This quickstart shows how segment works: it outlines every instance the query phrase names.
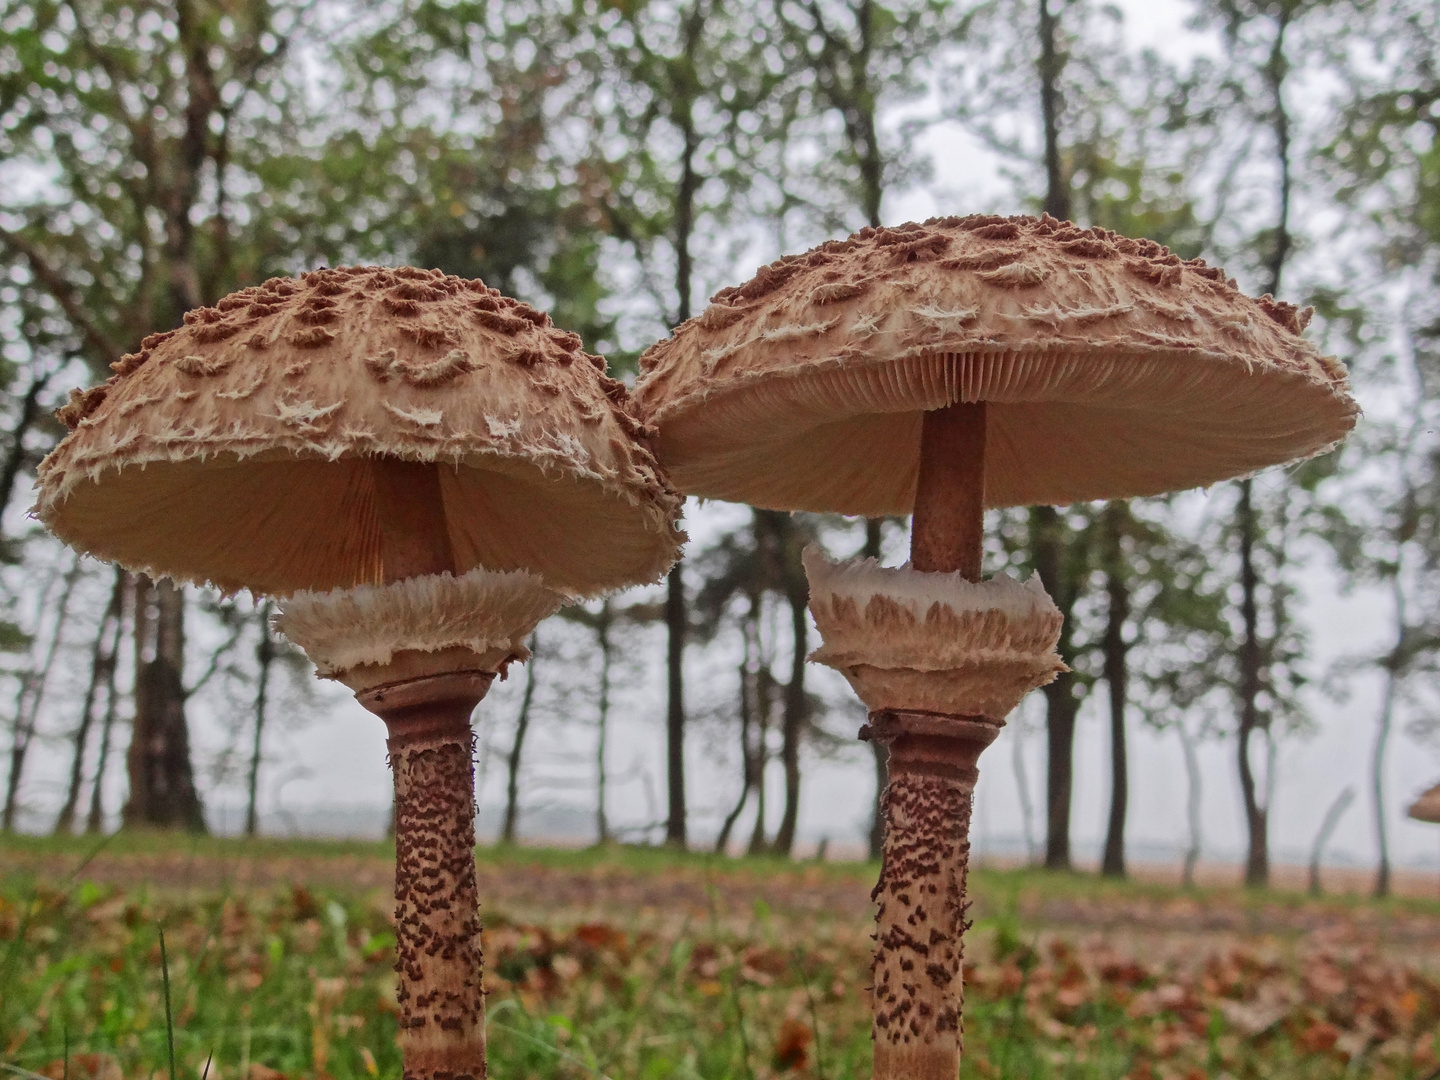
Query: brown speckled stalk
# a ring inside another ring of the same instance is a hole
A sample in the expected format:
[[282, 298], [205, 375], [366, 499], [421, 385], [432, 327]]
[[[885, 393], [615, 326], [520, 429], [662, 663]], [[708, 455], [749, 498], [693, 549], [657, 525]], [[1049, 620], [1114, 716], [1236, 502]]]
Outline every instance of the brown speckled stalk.
[[920, 461], [912, 523], [911, 564], [915, 570], [930, 572], [959, 572], [969, 581], [981, 580], [985, 486], [985, 457], [987, 426], [986, 402], [958, 403], [923, 414]]
[[981, 719], [884, 709], [872, 714], [860, 737], [889, 743], [888, 783], [882, 798], [885, 828], [881, 877], [871, 896], [878, 903], [876, 945], [872, 961], [874, 1080], [956, 1080], [962, 1055], [963, 956], [970, 821], [979, 754], [998, 734], [999, 724]]
[[474, 781], [470, 713], [491, 684], [492, 673], [469, 671], [412, 679], [376, 687], [356, 695], [363, 706], [385, 719], [389, 732], [388, 747], [395, 785], [396, 883], [396, 970], [398, 975], [399, 1033], [405, 1080], [482, 1080], [486, 1075], [483, 974], [480, 919], [474, 857]]

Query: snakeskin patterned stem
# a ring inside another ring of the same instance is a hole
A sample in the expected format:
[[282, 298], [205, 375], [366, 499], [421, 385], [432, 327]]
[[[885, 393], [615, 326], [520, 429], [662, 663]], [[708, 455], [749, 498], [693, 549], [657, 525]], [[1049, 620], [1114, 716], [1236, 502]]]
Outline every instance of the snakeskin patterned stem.
[[979, 754], [998, 734], [999, 724], [985, 719], [882, 709], [873, 713], [860, 738], [889, 743], [888, 782], [882, 800], [885, 829], [881, 877], [871, 896], [878, 904], [876, 946], [872, 962], [874, 1080], [956, 1080], [962, 1052], [962, 966], [970, 821]]
[[404, 1060], [404, 1080], [482, 1080], [486, 1075], [483, 963], [475, 864], [473, 738], [468, 718], [494, 676], [483, 672], [460, 672], [380, 686], [357, 696], [363, 705], [386, 721], [395, 788], [396, 883], [396, 969], [398, 976], [399, 1040]]

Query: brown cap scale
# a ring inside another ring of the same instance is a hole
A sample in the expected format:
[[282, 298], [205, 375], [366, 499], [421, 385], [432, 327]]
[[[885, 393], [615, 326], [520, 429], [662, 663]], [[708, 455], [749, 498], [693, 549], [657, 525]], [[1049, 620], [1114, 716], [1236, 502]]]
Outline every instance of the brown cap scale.
[[841, 670], [871, 711], [862, 736], [889, 745], [884, 848], [872, 977], [876, 1077], [888, 1080], [954, 1080], [962, 1046], [961, 936], [964, 921], [969, 822], [979, 756], [1020, 696], [1064, 670], [1055, 650], [1061, 615], [1037, 583], [980, 579], [984, 508], [1140, 496], [1207, 484], [1322, 451], [1345, 436], [1357, 417], [1343, 368], [1301, 337], [1309, 313], [1269, 298], [1246, 298], [1221, 270], [1173, 255], [1157, 244], [1043, 218], [967, 217], [869, 230], [766, 266], [749, 283], [717, 293], [707, 310], [645, 353], [637, 398], [658, 432], [656, 452], [682, 491], [771, 508], [871, 515], [914, 514], [910, 566], [886, 570], [870, 559], [837, 565], [808, 552], [812, 611], [826, 643], [812, 658]]
[[59, 415], [72, 430], [41, 466], [38, 517], [75, 547], [148, 573], [285, 597], [277, 625], [386, 724], [395, 785], [397, 989], [405, 1077], [453, 1080], [485, 1076], [484, 999], [476, 880], [471, 712], [506, 665], [527, 657], [524, 639], [568, 595], [588, 595], [659, 578], [679, 553], [679, 497], [658, 469], [625, 388], [547, 316], [478, 282], [410, 268], [346, 268], [269, 281], [186, 315], [184, 327], [147, 338], [103, 386], [76, 392]]
[[99, 557], [180, 579], [280, 595], [385, 581], [377, 503], [376, 459], [437, 464], [454, 569], [531, 570], [563, 592], [584, 595], [658, 577], [677, 555], [676, 496], [656, 468], [623, 385], [604, 374], [604, 360], [583, 353], [579, 337], [552, 326], [548, 316], [473, 281], [415, 269], [345, 268], [268, 281], [186, 315], [184, 327], [148, 338], [105, 385], [76, 393], [60, 415], [73, 430], [41, 467], [38, 515], [58, 536]]

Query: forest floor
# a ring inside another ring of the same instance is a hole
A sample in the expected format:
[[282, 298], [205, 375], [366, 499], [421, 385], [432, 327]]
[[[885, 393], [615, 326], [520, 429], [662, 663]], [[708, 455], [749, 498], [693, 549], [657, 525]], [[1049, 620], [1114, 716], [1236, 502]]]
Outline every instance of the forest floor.
[[[397, 1078], [389, 892], [392, 853], [380, 844], [122, 837], [107, 841], [0, 839], [0, 1063], [13, 1074], [68, 1080], [167, 1080], [167, 1005], [178, 1076], [232, 1080]], [[1384, 901], [1102, 880], [1087, 875], [980, 869], [971, 875], [974, 925], [967, 938], [964, 1078], [1117, 1080], [1302, 1080], [1355, 1077], [1437, 1080], [1440, 1071], [1440, 902], [1409, 898]], [[873, 865], [720, 858], [629, 848], [578, 850], [481, 849], [491, 1074], [499, 1078], [858, 1078], [870, 1075], [867, 981]]]

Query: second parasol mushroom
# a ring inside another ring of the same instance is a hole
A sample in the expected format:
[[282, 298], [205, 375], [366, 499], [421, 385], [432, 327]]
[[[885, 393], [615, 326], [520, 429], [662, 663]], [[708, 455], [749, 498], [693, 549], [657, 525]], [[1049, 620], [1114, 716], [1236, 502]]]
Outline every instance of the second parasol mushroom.
[[369, 268], [323, 270], [246, 289], [185, 317], [182, 328], [147, 338], [105, 385], [76, 393], [60, 415], [72, 430], [41, 466], [38, 514], [57, 535], [87, 552], [139, 571], [283, 597], [278, 626], [308, 653], [323, 676], [340, 680], [387, 725], [395, 788], [397, 974], [405, 1077], [456, 1080], [485, 1076], [484, 997], [475, 865], [471, 713], [497, 675], [528, 655], [522, 641], [562, 600], [658, 579], [679, 554], [678, 499], [654, 463], [624, 387], [545, 315], [482, 285], [432, 270]]
[[887, 1080], [954, 1080], [961, 1056], [962, 952], [969, 823], [979, 755], [1023, 696], [1064, 669], [1054, 651], [1062, 617], [1037, 580], [981, 579], [984, 508], [1141, 496], [1204, 485], [1323, 451], [1345, 436], [1357, 416], [1343, 367], [1300, 337], [1309, 314], [1268, 297], [1247, 299], [1221, 270], [1177, 257], [1160, 245], [1053, 220], [975, 216], [869, 230], [764, 267], [749, 283], [717, 293], [708, 309], [645, 354], [636, 396], [659, 433], [656, 451], [683, 492], [770, 508], [876, 516], [914, 513], [910, 565], [892, 570], [865, 559], [838, 565], [807, 551], [812, 610], [825, 642], [812, 658], [841, 670], [871, 712], [861, 736], [889, 744], [873, 982], [875, 1076]]

